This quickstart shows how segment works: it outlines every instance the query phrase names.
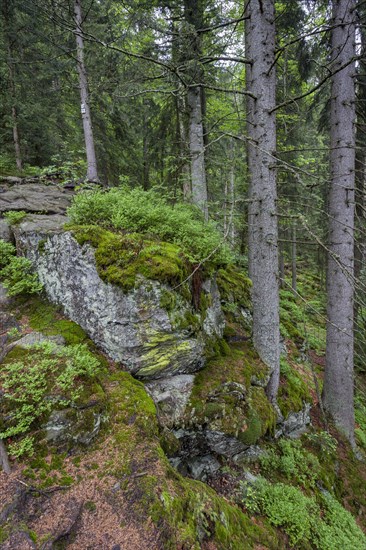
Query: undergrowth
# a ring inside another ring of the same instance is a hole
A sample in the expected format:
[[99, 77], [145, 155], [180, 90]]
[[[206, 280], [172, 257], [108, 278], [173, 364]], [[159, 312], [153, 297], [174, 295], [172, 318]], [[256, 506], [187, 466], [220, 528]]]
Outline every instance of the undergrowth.
[[5, 418], [0, 435], [2, 439], [11, 438], [16, 440], [8, 446], [11, 454], [16, 457], [33, 453], [33, 437], [30, 432], [38, 423], [42, 419], [57, 405], [62, 408], [77, 402], [83, 392], [85, 381], [95, 378], [100, 372], [100, 363], [88, 349], [86, 345], [65, 346], [56, 346], [47, 342], [32, 347], [24, 351], [22, 360], [12, 359], [5, 361], [0, 372], [0, 383], [4, 392], [2, 402], [2, 407]]
[[192, 263], [197, 263], [210, 255], [210, 260], [223, 265], [233, 260], [232, 254], [223, 242], [222, 237], [213, 222], [205, 223], [201, 213], [197, 208], [187, 204], [179, 204], [171, 205], [154, 191], [144, 191], [138, 188], [130, 189], [125, 187], [106, 191], [100, 190], [86, 191], [78, 194], [74, 197], [72, 206], [67, 210], [72, 223], [80, 225], [88, 225], [92, 224], [132, 233], [138, 233], [155, 237], [163, 241], [173, 243], [181, 247], [188, 258]]
[[16, 250], [13, 245], [0, 239], [0, 277], [2, 280], [4, 287], [7, 289], [9, 296], [14, 296], [25, 293], [28, 294], [39, 293], [42, 289], [42, 285], [39, 280], [37, 274], [33, 272], [32, 263], [29, 259], [21, 256], [15, 256]]
[[272, 484], [260, 477], [255, 484], [242, 483], [242, 501], [249, 512], [263, 515], [274, 525], [283, 529], [288, 536], [291, 546], [302, 548], [312, 547], [321, 550], [328, 550], [361, 549], [366, 548], [366, 537], [356, 523], [352, 515], [333, 497], [329, 493], [319, 494], [318, 498], [306, 496], [299, 488], [281, 483]]

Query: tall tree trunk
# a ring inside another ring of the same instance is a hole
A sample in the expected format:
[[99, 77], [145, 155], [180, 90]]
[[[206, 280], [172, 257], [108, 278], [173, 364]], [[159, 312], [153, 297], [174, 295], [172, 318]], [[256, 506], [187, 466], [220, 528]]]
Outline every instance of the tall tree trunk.
[[4, 20], [4, 36], [8, 57], [8, 62], [7, 62], [9, 74], [9, 88], [11, 103], [12, 131], [17, 170], [22, 171], [22, 160], [20, 142], [18, 127], [18, 119], [16, 103], [16, 90], [14, 66], [14, 57], [13, 44], [11, 34], [12, 25], [9, 4], [8, 0], [4, 0], [3, 3], [2, 12]]
[[198, 206], [202, 211], [206, 220], [208, 219], [208, 204], [205, 162], [204, 123], [204, 106], [202, 102], [203, 94], [200, 85], [203, 79], [203, 70], [199, 60], [201, 53], [201, 39], [197, 30], [203, 27], [203, 6], [201, 0], [184, 0], [184, 17], [189, 26], [189, 48], [186, 52], [186, 61], [189, 65], [188, 72], [187, 104], [188, 108], [189, 121], [188, 125], [189, 145], [191, 164], [191, 180], [192, 202]]
[[[355, 65], [352, 61], [355, 54], [355, 0], [333, 0], [332, 51], [332, 69], [334, 73], [332, 79], [331, 112], [331, 180], [329, 196], [329, 247], [327, 277], [327, 331], [326, 362], [323, 395], [324, 406], [344, 433], [354, 446], [353, 360], [354, 350], [353, 321], [354, 283], [354, 212], [355, 160], [355, 88], [353, 79], [355, 75]], [[339, 67], [349, 64], [339, 71]]]
[[295, 294], [296, 294], [297, 290], [297, 243], [296, 228], [296, 224], [294, 221], [292, 229], [292, 255], [291, 253], [292, 259], [291, 257], [292, 263], [292, 289]]
[[[359, 63], [357, 79], [357, 93], [356, 104], [357, 108], [356, 127], [356, 147], [355, 170], [355, 223], [356, 235], [361, 228], [361, 234], [358, 240], [355, 237], [354, 258], [354, 271], [356, 287], [355, 295], [354, 314], [355, 326], [357, 323], [359, 305], [359, 300], [362, 295], [359, 285], [360, 278], [363, 267], [364, 253], [363, 254], [364, 240], [361, 236], [365, 220], [365, 216], [366, 172], [365, 160], [366, 154], [366, 59], [366, 32], [362, 24], [361, 18], [361, 25], [358, 25], [358, 31], [361, 43], [360, 59]], [[364, 18], [365, 12], [365, 8], [360, 7], [361, 11], [360, 16]]]
[[203, 126], [201, 102], [201, 95], [199, 87], [192, 87], [188, 89], [187, 99], [189, 110], [189, 143], [191, 163], [191, 179], [192, 199], [193, 203], [199, 207], [202, 211], [206, 220], [208, 219], [207, 187], [206, 180], [203, 131]]
[[79, 81], [81, 102], [81, 109], [87, 160], [87, 176], [88, 180], [98, 182], [99, 180], [98, 175], [94, 141], [90, 109], [88, 83], [87, 74], [84, 59], [84, 47], [82, 29], [83, 22], [81, 4], [81, 0], [75, 0], [74, 5], [74, 15], [76, 27], [77, 61], [78, 59], [77, 68], [79, 77]]
[[274, 0], [251, 0], [248, 7], [249, 18], [246, 23], [248, 57], [252, 61], [247, 83], [248, 89], [256, 97], [249, 102], [250, 113], [248, 128], [249, 143], [248, 154], [250, 181], [248, 221], [249, 229], [249, 252], [250, 274], [253, 284], [252, 290], [253, 312], [253, 339], [255, 347], [264, 363], [269, 367], [271, 375], [267, 389], [267, 394], [270, 400], [275, 402], [278, 390], [279, 380], [280, 337], [279, 328], [278, 238], [276, 203], [276, 126], [275, 113], [271, 112], [275, 105], [276, 76], [275, 71], [275, 23]]

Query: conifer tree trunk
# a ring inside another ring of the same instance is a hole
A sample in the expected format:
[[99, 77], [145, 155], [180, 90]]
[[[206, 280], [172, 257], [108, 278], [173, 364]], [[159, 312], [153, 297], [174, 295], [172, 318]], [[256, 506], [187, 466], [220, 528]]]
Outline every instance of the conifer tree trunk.
[[[354, 443], [353, 367], [354, 342], [353, 333], [354, 269], [354, 214], [355, 160], [355, 88], [354, 84], [355, 66], [353, 60], [355, 53], [355, 0], [333, 0], [332, 51], [332, 69], [334, 73], [332, 79], [331, 110], [331, 179], [329, 195], [329, 230], [327, 282], [327, 330], [326, 363], [323, 394], [324, 406], [353, 445]], [[338, 69], [348, 63], [342, 70]]]
[[74, 5], [74, 15], [76, 27], [77, 59], [78, 60], [77, 67], [79, 77], [79, 81], [81, 102], [81, 109], [87, 160], [87, 179], [91, 181], [98, 182], [99, 180], [98, 175], [94, 141], [90, 109], [89, 98], [88, 82], [86, 69], [84, 61], [84, 47], [82, 31], [82, 24], [83, 22], [81, 4], [81, 0], [75, 0]]
[[190, 37], [190, 51], [187, 51], [187, 60], [189, 64], [189, 78], [187, 96], [187, 100], [189, 120], [189, 146], [191, 162], [191, 182], [192, 202], [198, 206], [202, 211], [206, 220], [208, 219], [208, 204], [205, 162], [204, 125], [204, 111], [202, 103], [201, 85], [203, 77], [203, 73], [198, 60], [201, 53], [201, 40], [197, 30], [202, 27], [203, 21], [203, 8], [201, 0], [185, 0], [184, 4], [185, 20], [191, 26]]
[[253, 93], [256, 98], [249, 101], [248, 132], [249, 137], [248, 158], [250, 180], [248, 221], [249, 227], [249, 271], [253, 284], [252, 290], [253, 312], [253, 337], [254, 345], [264, 363], [269, 367], [271, 375], [267, 390], [267, 394], [270, 400], [275, 402], [279, 383], [279, 357], [280, 353], [279, 328], [278, 237], [276, 202], [276, 169], [275, 162], [276, 140], [276, 126], [275, 113], [271, 111], [275, 106], [276, 77], [275, 72], [275, 25], [274, 0], [251, 0], [248, 6], [249, 18], [246, 23], [246, 38], [247, 50], [246, 55], [252, 62], [247, 77], [247, 90]]
[[2, 8], [2, 12], [4, 20], [4, 35], [8, 56], [9, 84], [9, 91], [12, 105], [11, 106], [12, 128], [16, 165], [18, 170], [21, 171], [23, 167], [18, 126], [18, 119], [16, 103], [16, 89], [14, 67], [14, 57], [13, 46], [10, 29], [11, 29], [11, 18], [9, 4], [8, 0], [4, 0]]

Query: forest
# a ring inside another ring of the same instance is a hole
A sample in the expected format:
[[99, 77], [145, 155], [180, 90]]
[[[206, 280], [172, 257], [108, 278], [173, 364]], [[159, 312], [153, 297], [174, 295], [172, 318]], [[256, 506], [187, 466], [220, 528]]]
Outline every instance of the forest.
[[5, 548], [220, 549], [271, 548], [366, 549], [366, 30], [366, 2], [351, 0], [149, 0], [2, 0], [0, 18], [0, 461], [0, 544]]

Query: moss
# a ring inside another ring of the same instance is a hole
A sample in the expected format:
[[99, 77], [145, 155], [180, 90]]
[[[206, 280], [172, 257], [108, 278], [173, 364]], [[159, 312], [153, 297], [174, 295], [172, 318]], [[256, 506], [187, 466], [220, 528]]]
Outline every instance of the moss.
[[160, 307], [164, 309], [169, 312], [173, 311], [175, 309], [176, 305], [176, 294], [173, 292], [163, 289], [161, 293], [160, 303]]
[[281, 358], [280, 369], [281, 376], [280, 377], [280, 385], [278, 395], [278, 404], [283, 415], [287, 417], [289, 413], [300, 411], [303, 407], [305, 402], [312, 402], [311, 396], [308, 385], [309, 385], [309, 381], [306, 383], [304, 379], [294, 367], [291, 367], [285, 359]]
[[173, 244], [160, 241], [149, 240], [138, 234], [116, 234], [96, 226], [75, 226], [71, 228], [73, 235], [80, 245], [87, 243], [95, 248], [95, 257], [99, 276], [105, 281], [122, 287], [124, 291], [128, 291], [135, 287], [137, 276], [141, 275], [148, 279], [168, 283], [174, 286], [182, 282], [188, 274], [188, 268], [189, 264], [182, 251], [179, 247]]
[[275, 421], [275, 414], [273, 408], [269, 402], [263, 389], [259, 387], [251, 387], [250, 383], [254, 373], [267, 373], [267, 369], [261, 362], [255, 352], [248, 343], [231, 347], [225, 342], [224, 355], [218, 356], [208, 362], [207, 366], [196, 375], [185, 418], [187, 425], [207, 425], [210, 429], [222, 431], [238, 438], [248, 444], [254, 443], [269, 430], [273, 428]]
[[[115, 447], [111, 451], [113, 457], [108, 464], [101, 465], [102, 472], [108, 474], [113, 473], [117, 475], [135, 514], [142, 521], [149, 519], [159, 529], [162, 547], [173, 550], [177, 548], [201, 548], [204, 540], [211, 540], [217, 549], [252, 549], [257, 544], [262, 544], [267, 548], [278, 548], [278, 541], [273, 530], [255, 525], [242, 511], [227, 502], [203, 483], [183, 478], [170, 466], [160, 446], [159, 431], [155, 406], [145, 390], [143, 385], [124, 372], [118, 372], [109, 379], [110, 393], [110, 418], [114, 420], [110, 428]], [[164, 447], [172, 449], [179, 445], [168, 431], [162, 434]], [[133, 476], [137, 472], [143, 472], [142, 476]]]
[[203, 321], [199, 315], [193, 313], [189, 310], [185, 310], [183, 315], [177, 316], [174, 320], [174, 326], [179, 330], [188, 330], [193, 334], [198, 332], [202, 327], [202, 321]]
[[160, 444], [165, 454], [170, 457], [171, 456], [177, 454], [180, 448], [180, 442], [170, 430], [165, 429], [160, 436]]
[[250, 308], [251, 304], [251, 298], [250, 291], [252, 284], [250, 280], [243, 271], [234, 266], [229, 266], [225, 269], [219, 269], [217, 273], [217, 282], [221, 297], [222, 300], [227, 303], [234, 303], [241, 307]]
[[82, 343], [87, 341], [88, 337], [83, 329], [75, 323], [67, 319], [62, 318], [61, 309], [43, 299], [33, 298], [20, 306], [20, 315], [25, 314], [29, 316], [29, 325], [33, 330], [41, 332], [46, 335], [60, 335], [64, 338], [67, 345], [72, 345]]
[[41, 255], [42, 254], [45, 252], [45, 245], [47, 241], [45, 240], [47, 239], [41, 239], [38, 243], [38, 251]]

